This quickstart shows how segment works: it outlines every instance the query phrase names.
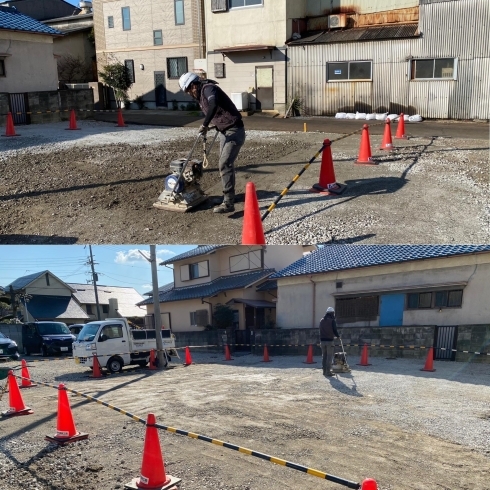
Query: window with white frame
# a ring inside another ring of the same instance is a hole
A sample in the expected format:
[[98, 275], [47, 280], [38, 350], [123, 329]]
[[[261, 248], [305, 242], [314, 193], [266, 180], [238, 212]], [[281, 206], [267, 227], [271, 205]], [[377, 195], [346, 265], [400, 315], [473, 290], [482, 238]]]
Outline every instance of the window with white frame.
[[356, 80], [367, 81], [372, 80], [372, 61], [346, 61], [344, 62], [331, 62], [327, 63], [327, 81], [331, 82], [340, 81], [347, 81]]
[[435, 59], [419, 59], [411, 60], [410, 70], [412, 80], [430, 80], [434, 79], [447, 80], [455, 80], [456, 78], [457, 59], [451, 58], [439, 58]]
[[245, 7], [258, 6], [262, 6], [263, 4], [263, 0], [229, 0], [229, 9]]

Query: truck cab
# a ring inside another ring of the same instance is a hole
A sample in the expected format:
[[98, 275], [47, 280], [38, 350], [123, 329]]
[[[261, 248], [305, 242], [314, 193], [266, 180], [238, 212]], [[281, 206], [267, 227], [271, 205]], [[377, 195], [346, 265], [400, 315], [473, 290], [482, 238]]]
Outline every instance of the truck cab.
[[40, 353], [44, 356], [53, 355], [68, 354], [72, 354], [72, 345], [76, 338], [70, 331], [65, 323], [52, 321], [37, 321], [23, 324], [22, 329], [22, 337], [23, 351], [25, 355], [30, 355], [33, 353]]
[[[125, 365], [139, 365], [143, 367], [148, 364], [151, 349], [156, 349], [156, 330], [145, 330], [131, 329], [125, 317], [91, 322], [84, 325], [73, 345], [73, 353], [76, 363], [92, 367], [95, 354], [101, 366], [106, 368], [111, 372], [120, 372]], [[161, 330], [162, 340], [164, 350], [165, 366], [170, 359], [170, 355], [178, 355], [175, 349], [175, 338], [169, 330]]]

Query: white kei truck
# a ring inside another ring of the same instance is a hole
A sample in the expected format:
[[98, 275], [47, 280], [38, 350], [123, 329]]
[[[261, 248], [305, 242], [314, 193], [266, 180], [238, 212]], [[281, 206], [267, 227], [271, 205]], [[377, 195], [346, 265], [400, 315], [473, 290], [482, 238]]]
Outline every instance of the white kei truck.
[[[75, 363], [92, 368], [93, 364], [93, 356], [96, 355], [101, 367], [106, 367], [110, 373], [120, 372], [125, 365], [138, 365], [145, 367], [149, 361], [151, 348], [157, 350], [156, 339], [156, 329], [132, 329], [125, 318], [109, 318], [103, 321], [95, 321], [85, 324], [73, 345], [73, 355]], [[173, 355], [179, 357], [175, 347], [175, 337], [169, 329], [161, 330], [165, 368]]]

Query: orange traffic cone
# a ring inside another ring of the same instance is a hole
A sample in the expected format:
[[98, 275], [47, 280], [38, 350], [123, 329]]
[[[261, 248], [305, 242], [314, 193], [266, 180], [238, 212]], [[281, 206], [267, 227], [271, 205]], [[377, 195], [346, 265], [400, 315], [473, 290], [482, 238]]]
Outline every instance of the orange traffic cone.
[[64, 384], [59, 384], [58, 391], [58, 409], [57, 428], [57, 432], [55, 436], [46, 436], [45, 440], [56, 443], [60, 445], [81, 440], [88, 439], [88, 433], [81, 433], [77, 431], [74, 421], [69, 402], [66, 388]]
[[37, 386], [37, 385], [31, 382], [30, 375], [28, 370], [26, 361], [23, 358], [21, 362], [22, 366], [22, 370], [21, 372], [22, 380], [20, 388], [26, 388], [33, 387]]
[[150, 354], [149, 369], [152, 370], [157, 370], [157, 365], [156, 361], [155, 350], [153, 349], [151, 349]]
[[18, 134], [16, 134], [13, 120], [11, 112], [8, 112], [7, 116], [6, 125], [6, 132], [3, 136], [7, 137], [16, 136], [21, 136]]
[[118, 114], [118, 123], [116, 127], [127, 127], [127, 126], [124, 122], [124, 121], [121, 109], [119, 107]]
[[233, 360], [231, 356], [230, 350], [228, 345], [226, 343], [225, 348], [225, 361], [231, 361]]
[[325, 139], [323, 145], [322, 157], [320, 173], [319, 183], [313, 185], [310, 191], [320, 193], [323, 195], [339, 195], [345, 190], [346, 186], [337, 183], [336, 181], [332, 156], [331, 147], [331, 143], [329, 139]]
[[270, 360], [268, 350], [266, 343], [264, 346], [264, 350], [263, 359], [261, 362], [271, 362], [271, 358]]
[[435, 370], [433, 366], [434, 353], [433, 348], [434, 347], [430, 347], [427, 355], [425, 365], [423, 366], [425, 367], [420, 370], [423, 371], [434, 372]]
[[266, 244], [260, 213], [254, 182], [248, 182], [246, 186], [244, 216], [242, 234], [242, 245], [257, 245]]
[[188, 366], [192, 364], [192, 360], [190, 351], [189, 347], [186, 347], [185, 354], [185, 359], [184, 366]]
[[389, 118], [387, 118], [385, 122], [385, 128], [382, 142], [380, 148], [381, 150], [392, 151], [393, 149], [391, 130], [391, 122]]
[[364, 345], [361, 356], [360, 363], [356, 364], [358, 365], [363, 366], [369, 366], [372, 364], [368, 363], [368, 348], [367, 344], [364, 344]]
[[376, 480], [369, 478], [367, 479], [365, 479], [361, 484], [361, 490], [378, 490], [378, 488]]
[[125, 485], [125, 489], [131, 489], [166, 490], [180, 483], [181, 479], [176, 478], [166, 474], [164, 462], [159, 439], [158, 430], [156, 427], [156, 418], [154, 414], [150, 413], [147, 417], [146, 429], [140, 477], [134, 479]]
[[93, 361], [92, 378], [101, 378], [102, 376], [101, 367], [96, 355], [94, 353], [93, 357]]
[[34, 413], [29, 407], [25, 406], [20, 390], [14, 375], [12, 369], [8, 374], [9, 398], [9, 409], [1, 414], [4, 417], [11, 416], [26, 415]]
[[78, 128], [77, 125], [75, 110], [73, 109], [72, 109], [70, 114], [69, 127], [65, 129], [68, 130], [79, 130], [82, 128]]
[[303, 363], [310, 364], [316, 363], [317, 362], [313, 360], [313, 345], [309, 345], [306, 361], [303, 361]]
[[369, 135], [368, 125], [365, 124], [362, 130], [361, 141], [358, 159], [355, 164], [362, 165], [377, 165], [377, 162], [372, 159], [371, 147]]
[[408, 139], [408, 138], [405, 133], [405, 128], [404, 115], [403, 113], [399, 115], [399, 120], [395, 137], [395, 139]]

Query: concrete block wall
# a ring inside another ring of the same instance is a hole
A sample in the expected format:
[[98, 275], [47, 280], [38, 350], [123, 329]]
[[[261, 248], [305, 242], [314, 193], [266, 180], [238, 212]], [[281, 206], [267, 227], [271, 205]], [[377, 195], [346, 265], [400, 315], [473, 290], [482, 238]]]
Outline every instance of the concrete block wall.
[[0, 93], [0, 126], [1, 124], [3, 130], [1, 134], [5, 134], [5, 130], [3, 128], [6, 124], [6, 114], [8, 113], [9, 109], [9, 95], [6, 93]]
[[[28, 111], [32, 112], [30, 118], [31, 124], [38, 124], [54, 122], [58, 122], [62, 120], [61, 114], [55, 111], [60, 109], [59, 102], [58, 91], [44, 91], [40, 92], [28, 92]], [[43, 114], [36, 114], [36, 112], [40, 112]], [[45, 111], [54, 111], [49, 113]]]
[[[90, 89], [66, 90], [59, 91], [60, 103], [60, 110], [67, 110], [75, 109], [77, 112], [77, 119], [93, 119], [93, 113], [88, 111], [92, 111], [94, 108], [94, 95], [93, 90], [91, 87]], [[62, 120], [69, 120], [69, 112], [62, 112]]]
[[19, 348], [19, 352], [21, 353], [23, 348], [22, 339], [22, 324], [8, 324], [0, 323], [0, 332], [12, 340], [16, 342]]
[[458, 333], [457, 346], [456, 361], [465, 362], [469, 362], [490, 363], [490, 355], [486, 355], [482, 354], [478, 355], [472, 354], [466, 354], [461, 351], [490, 353], [490, 325], [466, 325], [464, 326], [458, 326]]

